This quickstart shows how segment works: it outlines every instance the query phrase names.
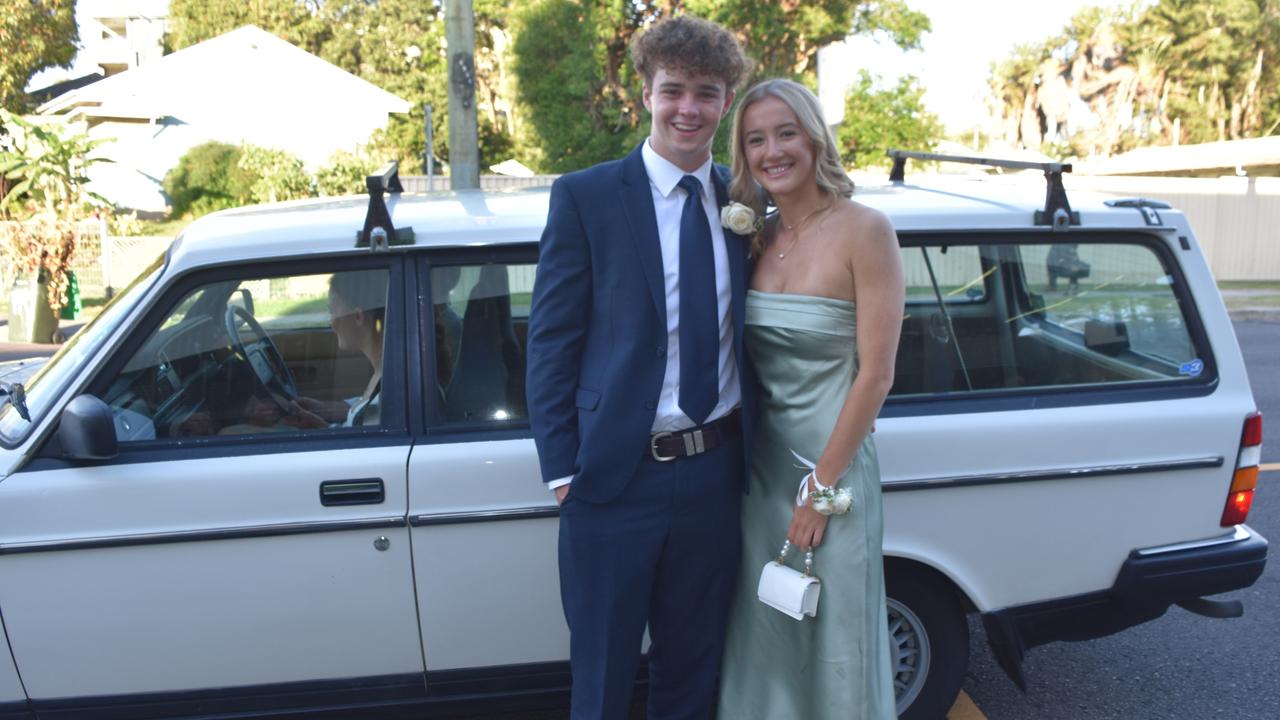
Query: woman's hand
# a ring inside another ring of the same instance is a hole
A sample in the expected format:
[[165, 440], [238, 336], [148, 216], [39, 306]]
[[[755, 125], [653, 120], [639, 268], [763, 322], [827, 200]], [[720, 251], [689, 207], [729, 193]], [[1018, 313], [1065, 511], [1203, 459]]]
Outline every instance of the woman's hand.
[[820, 513], [813, 509], [811, 500], [801, 507], [795, 507], [793, 511], [793, 517], [787, 537], [794, 547], [804, 550], [818, 547], [823, 538], [829, 517]]

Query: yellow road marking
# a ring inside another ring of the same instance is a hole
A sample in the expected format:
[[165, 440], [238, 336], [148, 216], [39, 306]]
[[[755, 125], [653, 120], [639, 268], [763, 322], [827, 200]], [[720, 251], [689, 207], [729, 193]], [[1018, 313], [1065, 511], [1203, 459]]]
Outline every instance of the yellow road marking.
[[1280, 463], [1268, 463], [1266, 464], [1261, 464], [1259, 468], [1261, 472], [1269, 472], [1280, 471]]
[[954, 704], [947, 716], [947, 720], [987, 720], [986, 716], [984, 715], [965, 692], [961, 691]]

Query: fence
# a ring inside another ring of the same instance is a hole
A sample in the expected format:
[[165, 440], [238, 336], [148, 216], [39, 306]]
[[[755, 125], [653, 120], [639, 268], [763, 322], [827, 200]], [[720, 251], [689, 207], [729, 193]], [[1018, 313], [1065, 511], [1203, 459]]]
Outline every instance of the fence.
[[114, 292], [126, 286], [159, 255], [167, 250], [172, 241], [173, 237], [121, 237], [110, 235], [105, 220], [84, 220], [80, 225], [80, 249], [72, 265], [79, 285], [81, 296], [87, 298], [108, 297]]
[[1084, 190], [1129, 197], [1139, 196], [1168, 202], [1187, 216], [1217, 280], [1280, 281], [1280, 177], [1252, 177], [1190, 178], [1120, 176], [1068, 176], [1064, 179], [1069, 190]]
[[[544, 187], [552, 184], [559, 175], [539, 175], [524, 177], [497, 175], [481, 175], [480, 180], [480, 190], [497, 190], [530, 187]], [[430, 178], [423, 176], [401, 176], [400, 180], [405, 191], [415, 193], [450, 190], [450, 176], [435, 175]]]

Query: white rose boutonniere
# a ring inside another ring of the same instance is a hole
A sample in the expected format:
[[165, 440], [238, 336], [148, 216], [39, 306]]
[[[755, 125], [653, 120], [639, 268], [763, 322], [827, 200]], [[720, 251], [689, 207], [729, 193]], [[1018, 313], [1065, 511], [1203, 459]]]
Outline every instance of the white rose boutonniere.
[[721, 223], [723, 227], [739, 235], [748, 235], [759, 231], [763, 226], [763, 219], [757, 218], [755, 212], [749, 207], [739, 202], [732, 202], [721, 209]]

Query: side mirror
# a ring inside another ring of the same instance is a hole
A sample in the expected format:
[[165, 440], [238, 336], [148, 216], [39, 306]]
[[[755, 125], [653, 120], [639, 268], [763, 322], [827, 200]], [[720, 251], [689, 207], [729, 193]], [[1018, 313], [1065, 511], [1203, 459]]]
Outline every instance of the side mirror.
[[1130, 349], [1130, 344], [1126, 324], [1122, 322], [1103, 321], [1090, 319], [1086, 322], [1084, 330], [1084, 343], [1087, 348], [1111, 356], [1116, 356], [1122, 352]]
[[73, 398], [61, 412], [58, 439], [65, 458], [79, 460], [103, 460], [115, 457], [118, 451], [118, 443], [111, 410], [102, 400], [94, 396], [86, 394]]

